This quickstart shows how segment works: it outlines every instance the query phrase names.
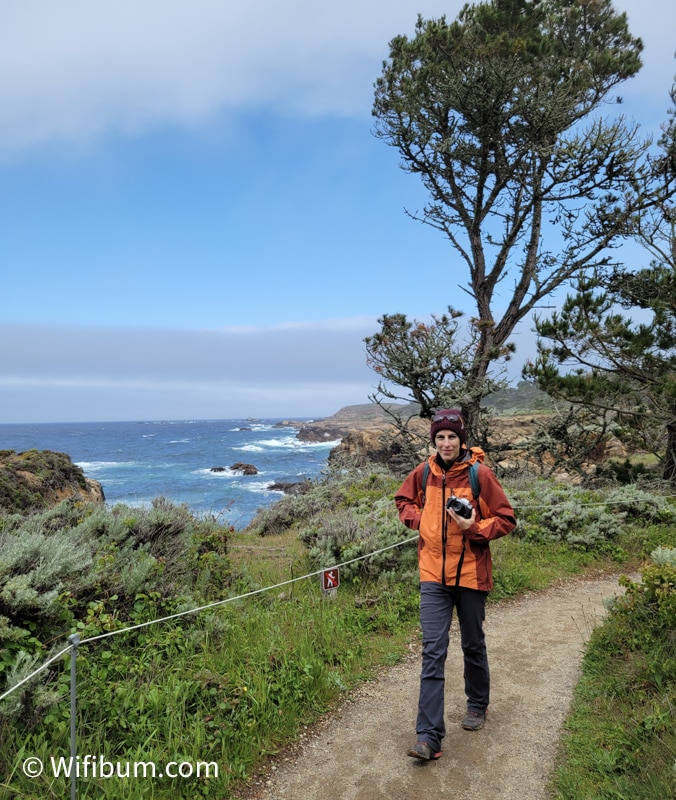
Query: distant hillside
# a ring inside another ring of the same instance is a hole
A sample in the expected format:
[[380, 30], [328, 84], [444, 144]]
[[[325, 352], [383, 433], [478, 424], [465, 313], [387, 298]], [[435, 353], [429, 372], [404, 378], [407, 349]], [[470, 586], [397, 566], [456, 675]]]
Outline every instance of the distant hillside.
[[501, 415], [522, 414], [532, 412], [545, 412], [554, 408], [554, 404], [551, 398], [531, 384], [521, 380], [515, 388], [508, 388], [493, 394], [484, 399], [483, 405]]
[[[379, 431], [383, 429], [383, 424], [391, 421], [381, 408], [373, 403], [344, 406], [332, 416], [301, 424], [298, 438], [305, 441], [326, 441], [336, 439], [342, 439], [355, 432]], [[508, 388], [492, 395], [484, 400], [483, 405], [491, 409], [499, 416], [510, 416], [536, 413], [542, 414], [553, 408], [553, 401], [544, 393], [525, 381], [521, 381], [516, 388]], [[414, 416], [417, 412], [417, 406], [391, 403], [386, 404], [389, 408], [402, 414]]]

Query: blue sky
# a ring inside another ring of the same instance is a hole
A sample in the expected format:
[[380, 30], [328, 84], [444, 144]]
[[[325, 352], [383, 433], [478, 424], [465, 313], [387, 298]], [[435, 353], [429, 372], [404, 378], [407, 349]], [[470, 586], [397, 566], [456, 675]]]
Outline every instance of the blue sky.
[[[399, 170], [397, 153], [372, 135], [372, 88], [393, 35], [413, 32], [416, 15], [456, 17], [461, 2], [348, 0], [332, 5], [310, 0], [60, 0], [0, 0], [0, 270], [3, 302], [0, 317], [0, 422], [328, 416], [347, 404], [367, 402], [376, 379], [365, 363], [364, 337], [375, 332], [380, 315], [401, 312], [420, 320], [452, 304], [469, 312], [457, 287], [464, 279], [451, 248], [438, 233], [407, 218], [403, 208], [419, 209], [426, 199], [417, 180]], [[645, 40], [644, 68], [638, 77], [623, 87], [624, 110], [654, 134], [664, 120], [674, 73], [676, 10], [672, 0], [617, 0], [616, 7], [628, 12], [631, 30]], [[530, 323], [518, 332], [514, 376], [534, 348]]]

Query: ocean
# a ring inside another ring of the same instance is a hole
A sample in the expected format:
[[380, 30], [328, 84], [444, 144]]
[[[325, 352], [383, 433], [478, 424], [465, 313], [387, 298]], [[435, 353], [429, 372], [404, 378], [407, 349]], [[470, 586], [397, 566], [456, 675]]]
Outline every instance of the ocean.
[[[159, 495], [177, 503], [186, 504], [193, 513], [215, 515], [222, 523], [241, 529], [251, 521], [258, 510], [279, 500], [284, 493], [268, 489], [274, 483], [300, 481], [317, 477], [325, 468], [330, 450], [339, 442], [305, 443], [296, 438], [297, 428], [274, 426], [282, 420], [270, 419], [228, 419], [230, 420], [36, 424], [0, 424], [0, 448], [19, 452], [31, 449], [50, 450], [68, 454], [73, 462], [82, 468], [86, 476], [101, 482], [107, 504], [124, 503], [131, 506], [146, 506]], [[229, 467], [238, 462], [252, 464], [258, 471], [257, 475], [247, 476], [233, 472]]]

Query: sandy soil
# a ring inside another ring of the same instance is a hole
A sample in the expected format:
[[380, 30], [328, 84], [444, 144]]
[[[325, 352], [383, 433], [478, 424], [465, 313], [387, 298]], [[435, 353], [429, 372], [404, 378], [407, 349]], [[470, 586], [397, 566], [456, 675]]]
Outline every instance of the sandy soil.
[[578, 677], [584, 644], [606, 612], [604, 601], [622, 591], [615, 578], [573, 581], [515, 601], [487, 607], [486, 631], [491, 675], [491, 703], [485, 727], [476, 733], [462, 730], [459, 724], [465, 707], [462, 674], [462, 661], [456, 620], [453, 625], [446, 672], [446, 733], [441, 760], [426, 763], [406, 756], [406, 748], [415, 741], [415, 725], [420, 659], [416, 645], [407, 659], [362, 688], [333, 713], [302, 735], [300, 743], [283, 752], [238, 798], [248, 800], [424, 800], [447, 797], [456, 800], [546, 800], [548, 776], [552, 768], [561, 731]]

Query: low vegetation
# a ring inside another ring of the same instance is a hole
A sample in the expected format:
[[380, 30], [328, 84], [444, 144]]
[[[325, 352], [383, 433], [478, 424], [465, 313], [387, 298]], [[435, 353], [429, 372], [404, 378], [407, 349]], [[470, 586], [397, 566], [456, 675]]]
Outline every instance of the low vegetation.
[[676, 781], [676, 549], [661, 547], [652, 552], [651, 563], [641, 570], [641, 582], [624, 579], [625, 594], [616, 600], [604, 625], [594, 631], [584, 661], [583, 676], [577, 688], [572, 712], [568, 720], [560, 760], [553, 782], [556, 797], [562, 800], [587, 800], [591, 798], [628, 798], [643, 800], [673, 797]]
[[[333, 473], [301, 495], [287, 497], [261, 513], [246, 531], [233, 532], [208, 519], [194, 519], [185, 508], [158, 499], [151, 509], [101, 508], [70, 501], [43, 512], [0, 515], [0, 694], [65, 647], [71, 632], [80, 635], [77, 659], [77, 753], [101, 754], [108, 762], [165, 764], [169, 761], [212, 764], [211, 771], [177, 781], [163, 778], [131, 780], [79, 774], [78, 797], [121, 798], [227, 797], [261, 767], [267, 757], [291, 741], [354, 686], [401, 659], [417, 629], [416, 544], [397, 519], [392, 500], [399, 479], [378, 468]], [[633, 487], [588, 489], [522, 480], [504, 481], [520, 521], [516, 534], [494, 543], [496, 585], [493, 602], [545, 587], [563, 578], [604, 571], [631, 573], [649, 563], [650, 553], [668, 553], [676, 544], [673, 503], [656, 491]], [[635, 765], [654, 774], [673, 765], [674, 585], [665, 565], [645, 568], [643, 585], [632, 585], [609, 623], [625, 632], [598, 633], [586, 666], [608, 677], [609, 667], [599, 667], [602, 652], [625, 669], [643, 694], [642, 737], [614, 750], [615, 776], [628, 774]], [[47, 770], [31, 780], [21, 770], [26, 757], [65, 759], [69, 753], [69, 675], [67, 654], [0, 703], [0, 798], [63, 798], [70, 781]], [[567, 793], [575, 781], [592, 780], [593, 765], [576, 761], [576, 754], [599, 749], [593, 737], [561, 757], [560, 797], [650, 796], [592, 793], [587, 782], [577, 794]], [[323, 596], [316, 571], [341, 563], [341, 586], [334, 600]], [[625, 690], [583, 688], [576, 709], [596, 691], [593, 709]], [[617, 730], [633, 730], [637, 719], [633, 710], [608, 710]], [[633, 646], [637, 663], [624, 664]], [[647, 646], [670, 634], [653, 652]], [[656, 614], [649, 626], [641, 614]], [[578, 725], [589, 734], [593, 722]]]

